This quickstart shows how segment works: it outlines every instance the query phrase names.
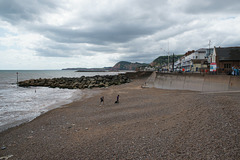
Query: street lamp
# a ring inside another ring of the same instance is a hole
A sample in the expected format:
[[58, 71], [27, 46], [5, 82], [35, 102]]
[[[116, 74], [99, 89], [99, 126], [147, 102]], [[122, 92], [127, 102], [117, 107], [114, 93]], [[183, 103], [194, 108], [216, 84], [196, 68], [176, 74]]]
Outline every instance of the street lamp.
[[18, 85], [18, 72], [16, 72], [17, 76], [17, 87]]
[[161, 49], [168, 54], [168, 68], [167, 66], [169, 72], [169, 44], [168, 46], [168, 51], [164, 50], [163, 48], [159, 48]]

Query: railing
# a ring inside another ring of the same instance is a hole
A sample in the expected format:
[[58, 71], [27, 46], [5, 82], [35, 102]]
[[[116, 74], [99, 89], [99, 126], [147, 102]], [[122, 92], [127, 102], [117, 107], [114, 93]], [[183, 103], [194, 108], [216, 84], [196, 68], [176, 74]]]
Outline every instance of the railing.
[[[160, 73], [178, 74], [194, 74], [209, 75], [232, 75], [232, 69], [220, 68], [222, 69], [217, 69], [216, 72], [211, 72], [210, 69], [206, 68], [200, 68], [199, 67], [198, 72], [194, 71], [184, 71], [184, 72], [180, 70], [170, 71], [170, 72], [162, 70], [163, 71], [157, 71]], [[238, 71], [238, 77], [239, 75], [240, 71], [239, 73]]]

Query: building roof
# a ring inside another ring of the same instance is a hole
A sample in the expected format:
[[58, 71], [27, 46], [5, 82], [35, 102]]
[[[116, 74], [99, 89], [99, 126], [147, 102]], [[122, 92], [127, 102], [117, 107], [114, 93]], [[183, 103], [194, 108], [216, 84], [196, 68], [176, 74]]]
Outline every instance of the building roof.
[[189, 51], [184, 54], [184, 56], [186, 56], [190, 55], [196, 51], [194, 50], [190, 51]]
[[217, 56], [219, 61], [233, 61], [240, 60], [240, 47], [229, 47], [227, 48], [215, 48]]

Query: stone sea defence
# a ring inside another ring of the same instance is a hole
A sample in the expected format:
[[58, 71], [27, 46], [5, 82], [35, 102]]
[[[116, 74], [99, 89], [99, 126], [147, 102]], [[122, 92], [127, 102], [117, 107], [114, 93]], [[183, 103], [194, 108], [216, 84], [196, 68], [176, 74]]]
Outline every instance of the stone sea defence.
[[210, 75], [190, 74], [178, 74], [158, 73], [154, 72], [148, 79], [146, 82], [146, 86], [149, 87], [164, 89], [181, 90], [186, 90], [201, 91], [205, 92], [220, 91], [240, 91], [240, 78], [239, 76], [219, 75]]
[[77, 89], [91, 88], [98, 87], [108, 87], [112, 85], [118, 85], [131, 82], [130, 81], [130, 80], [127, 76], [123, 74], [118, 74], [120, 75], [111, 75], [99, 76], [87, 77], [83, 76], [79, 78], [68, 78], [64, 77], [60, 78], [45, 79], [32, 79], [19, 82], [18, 85], [22, 87], [37, 86], [49, 87], [54, 88], [58, 87], [58, 88]]

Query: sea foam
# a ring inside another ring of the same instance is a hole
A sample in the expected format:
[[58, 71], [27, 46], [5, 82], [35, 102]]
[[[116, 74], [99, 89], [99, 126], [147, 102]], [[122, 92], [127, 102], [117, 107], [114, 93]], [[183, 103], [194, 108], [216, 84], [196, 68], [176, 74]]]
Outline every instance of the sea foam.
[[45, 112], [53, 109], [62, 105], [70, 103], [78, 98], [79, 100], [82, 94], [82, 90], [74, 90], [54, 88], [36, 87], [27, 88], [17, 87], [16, 85], [12, 85], [8, 90], [0, 90], [0, 132], [6, 129], [32, 120], [41, 114]]

